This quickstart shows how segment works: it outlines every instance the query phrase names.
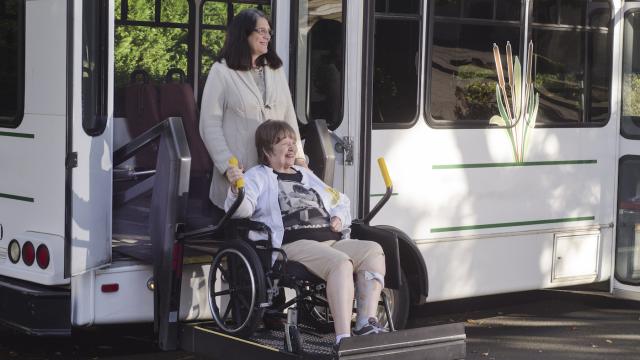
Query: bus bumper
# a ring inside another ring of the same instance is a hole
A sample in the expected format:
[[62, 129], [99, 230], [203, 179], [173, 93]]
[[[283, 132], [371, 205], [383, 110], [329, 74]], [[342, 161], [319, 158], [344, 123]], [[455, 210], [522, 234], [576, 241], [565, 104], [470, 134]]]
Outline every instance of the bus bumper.
[[70, 297], [70, 290], [49, 287], [0, 276], [0, 324], [30, 335], [47, 336], [66, 336], [71, 334]]

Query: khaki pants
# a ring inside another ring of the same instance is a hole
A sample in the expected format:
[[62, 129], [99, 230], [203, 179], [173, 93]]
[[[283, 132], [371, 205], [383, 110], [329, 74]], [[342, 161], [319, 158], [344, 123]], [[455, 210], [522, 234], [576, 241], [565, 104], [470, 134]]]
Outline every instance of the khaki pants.
[[306, 266], [312, 273], [326, 281], [332, 270], [338, 267], [341, 262], [350, 261], [353, 265], [354, 273], [361, 271], [367, 271], [379, 274], [384, 277], [385, 273], [384, 253], [381, 247], [376, 243], [371, 241], [351, 239], [345, 239], [338, 241], [332, 240], [320, 242], [312, 240], [299, 240], [282, 246], [289, 260], [298, 262]]

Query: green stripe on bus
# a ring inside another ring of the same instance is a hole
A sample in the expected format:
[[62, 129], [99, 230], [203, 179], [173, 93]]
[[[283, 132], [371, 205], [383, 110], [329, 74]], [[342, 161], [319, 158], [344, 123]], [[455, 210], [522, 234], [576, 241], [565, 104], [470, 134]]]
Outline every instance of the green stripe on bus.
[[34, 202], [34, 198], [27, 197], [15, 195], [0, 193], [0, 198], [3, 198], [15, 200], [27, 202]]
[[8, 132], [4, 132], [0, 131], [0, 136], [13, 137], [24, 138], [28, 138], [32, 139], [35, 138], [35, 134], [20, 133]]
[[593, 216], [587, 216], [583, 217], [563, 218], [554, 219], [536, 220], [529, 221], [511, 222], [501, 223], [485, 224], [462, 226], [449, 227], [437, 228], [432, 228], [430, 233], [447, 232], [458, 231], [471, 230], [493, 228], [507, 227], [524, 226], [544, 224], [559, 223], [569, 222], [586, 221], [591, 221], [596, 218]]
[[[370, 197], [381, 197], [385, 195], [385, 193], [379, 193], [381, 194], [376, 193], [378, 194], [370, 194]], [[396, 196], [399, 194], [397, 193], [392, 193], [391, 196]]]
[[436, 170], [453, 169], [478, 168], [510, 167], [544, 166], [557, 165], [571, 165], [592, 164], [596, 164], [598, 160], [569, 160], [565, 161], [537, 161], [517, 163], [518, 162], [494, 163], [486, 163], [464, 164], [452, 164], [432, 165], [432, 169]]

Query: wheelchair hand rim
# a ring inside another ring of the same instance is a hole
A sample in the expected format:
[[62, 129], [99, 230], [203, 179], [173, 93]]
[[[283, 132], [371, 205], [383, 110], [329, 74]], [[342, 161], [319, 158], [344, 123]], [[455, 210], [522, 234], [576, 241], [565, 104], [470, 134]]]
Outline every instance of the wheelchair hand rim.
[[238, 250], [231, 248], [227, 248], [220, 251], [213, 260], [210, 270], [210, 279], [209, 284], [215, 275], [216, 269], [215, 265], [220, 259], [223, 256], [227, 253], [231, 253], [239, 256], [246, 268], [249, 269], [249, 275], [251, 283], [251, 301], [249, 311], [244, 321], [241, 325], [234, 328], [228, 328], [224, 323], [223, 319], [219, 319], [219, 310], [217, 315], [214, 309], [214, 305], [216, 309], [215, 301], [212, 296], [212, 289], [210, 288], [208, 292], [208, 302], [212, 316], [220, 328], [224, 331], [230, 333], [236, 333], [243, 330], [251, 318], [255, 309], [256, 295], [256, 283], [253, 271], [247, 258]]

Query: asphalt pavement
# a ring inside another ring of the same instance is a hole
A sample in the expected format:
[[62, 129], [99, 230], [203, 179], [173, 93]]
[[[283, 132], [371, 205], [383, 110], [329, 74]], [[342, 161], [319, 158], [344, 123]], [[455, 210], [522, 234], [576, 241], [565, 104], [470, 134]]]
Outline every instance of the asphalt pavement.
[[[640, 360], [640, 303], [612, 298], [606, 292], [587, 290], [546, 290], [426, 304], [412, 309], [408, 327], [426, 326], [454, 322], [463, 322], [466, 326], [468, 360], [529, 360], [533, 359], [576, 360], [606, 359], [617, 360]], [[150, 324], [142, 325], [105, 327], [75, 331], [71, 338], [52, 338], [32, 337], [16, 334], [6, 329], [0, 330], [0, 359], [27, 359], [31, 360], [60, 359], [161, 360], [170, 359], [189, 360], [201, 358], [185, 352], [161, 352], [156, 349]], [[225, 360], [228, 356], [215, 359]]]
[[450, 322], [464, 322], [467, 339], [467, 360], [527, 360], [536, 359], [573, 360], [633, 360], [640, 359], [640, 303], [612, 298], [607, 292], [581, 291], [536, 291], [466, 300], [429, 304], [414, 309], [409, 326], [413, 327]]

